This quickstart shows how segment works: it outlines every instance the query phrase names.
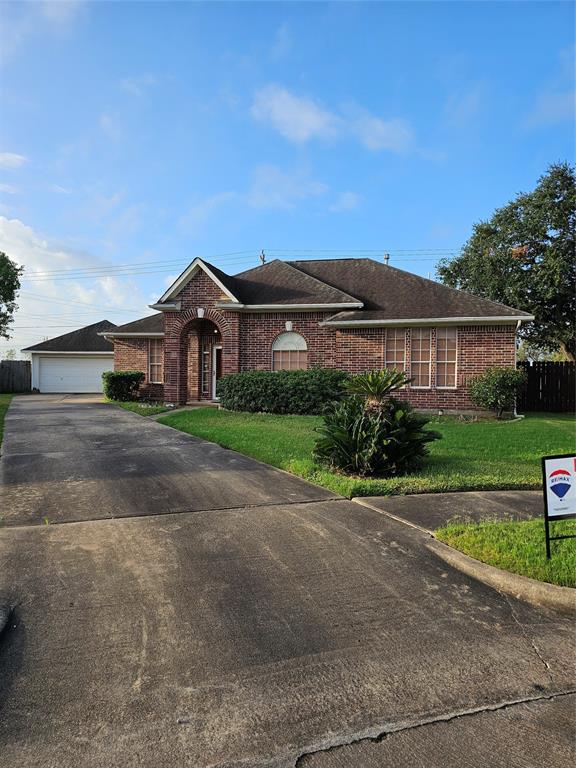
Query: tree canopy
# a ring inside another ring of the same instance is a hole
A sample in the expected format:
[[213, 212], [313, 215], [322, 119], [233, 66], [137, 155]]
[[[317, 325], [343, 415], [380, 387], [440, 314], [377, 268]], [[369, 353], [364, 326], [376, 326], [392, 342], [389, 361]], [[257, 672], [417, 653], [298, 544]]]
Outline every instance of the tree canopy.
[[529, 345], [546, 350], [562, 350], [567, 359], [576, 360], [576, 261], [575, 256], [576, 180], [574, 168], [566, 162], [550, 165], [532, 192], [519, 194], [514, 200], [496, 211], [490, 219], [474, 224], [472, 235], [456, 258], [441, 260], [437, 275], [446, 284], [525, 311], [535, 316], [535, 322], [521, 325], [520, 335]]
[[13, 319], [13, 315], [17, 308], [16, 299], [17, 293], [20, 287], [20, 279], [23, 269], [10, 259], [5, 253], [0, 251], [0, 337], [9, 338], [9, 327]]

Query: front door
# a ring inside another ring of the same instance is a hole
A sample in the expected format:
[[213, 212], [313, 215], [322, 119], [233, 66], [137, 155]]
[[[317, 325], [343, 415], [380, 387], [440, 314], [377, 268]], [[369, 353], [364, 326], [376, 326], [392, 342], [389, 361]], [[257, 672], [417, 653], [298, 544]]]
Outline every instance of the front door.
[[222, 346], [213, 346], [212, 352], [213, 356], [212, 361], [212, 398], [217, 399], [216, 391], [217, 389], [217, 383], [222, 374]]

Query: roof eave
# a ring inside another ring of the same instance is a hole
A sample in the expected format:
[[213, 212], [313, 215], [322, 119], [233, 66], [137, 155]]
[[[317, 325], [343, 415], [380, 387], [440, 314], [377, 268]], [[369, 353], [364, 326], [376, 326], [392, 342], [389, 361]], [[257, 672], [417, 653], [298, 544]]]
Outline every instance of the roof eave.
[[286, 304], [247, 304], [224, 302], [218, 302], [214, 305], [220, 309], [239, 312], [267, 312], [298, 311], [339, 310], [340, 311], [356, 309], [362, 309], [364, 305], [360, 302], [340, 303], [326, 303]]
[[36, 354], [71, 355], [104, 355], [113, 356], [114, 353], [112, 349], [108, 351], [96, 350], [50, 350], [42, 349], [24, 348], [20, 350], [22, 353]]
[[157, 311], [164, 312], [177, 311], [181, 311], [181, 301], [169, 303], [158, 303], [147, 305], [151, 308]]
[[124, 333], [120, 332], [121, 333], [106, 333], [98, 334], [111, 338], [131, 338], [129, 337], [138, 338], [162, 338], [165, 334], [162, 332], [128, 332]]
[[328, 319], [320, 323], [320, 326], [357, 328], [384, 327], [424, 326], [433, 325], [476, 325], [480, 324], [499, 325], [534, 321], [534, 316], [528, 315], [521, 316], [489, 316], [463, 317], [415, 318], [372, 320], [359, 320], [353, 321]]

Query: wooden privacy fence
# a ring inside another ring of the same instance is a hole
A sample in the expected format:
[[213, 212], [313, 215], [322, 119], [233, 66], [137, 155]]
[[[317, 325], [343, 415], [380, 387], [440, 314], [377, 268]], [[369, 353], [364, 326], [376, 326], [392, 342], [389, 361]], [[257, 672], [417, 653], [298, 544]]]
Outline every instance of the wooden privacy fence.
[[518, 412], [574, 412], [576, 408], [576, 362], [555, 362], [546, 361], [542, 362], [518, 362], [518, 368], [525, 371], [527, 377], [526, 382], [518, 394], [517, 407]]
[[0, 393], [31, 392], [31, 363], [28, 361], [5, 360], [0, 362]]

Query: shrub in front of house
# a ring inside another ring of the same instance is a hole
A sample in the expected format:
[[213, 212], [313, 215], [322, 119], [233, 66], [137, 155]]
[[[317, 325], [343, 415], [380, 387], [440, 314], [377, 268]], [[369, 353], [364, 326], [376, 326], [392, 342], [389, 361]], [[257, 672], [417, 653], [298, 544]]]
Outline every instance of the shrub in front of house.
[[140, 371], [107, 371], [102, 374], [104, 393], [107, 398], [111, 400], [124, 401], [136, 400], [138, 396], [138, 391], [140, 384], [145, 380], [145, 374]]
[[221, 405], [228, 410], [250, 412], [262, 412], [278, 414], [295, 414], [310, 415], [322, 413], [327, 404], [342, 397], [345, 383], [349, 377], [347, 373], [334, 369], [313, 368], [304, 370], [270, 372], [266, 371], [253, 371], [228, 375], [219, 380], [217, 392]]
[[320, 463], [344, 473], [366, 477], [392, 477], [412, 472], [420, 468], [428, 451], [428, 443], [441, 437], [439, 433], [424, 428], [430, 419], [415, 412], [409, 404], [389, 396], [408, 381], [404, 374], [383, 370], [352, 377], [346, 389], [353, 394], [334, 404], [324, 415], [324, 425], [317, 430], [320, 436], [315, 444], [314, 457]]
[[471, 400], [477, 407], [496, 412], [497, 418], [501, 418], [504, 412], [514, 408], [518, 391], [524, 382], [526, 377], [525, 372], [511, 367], [491, 367], [469, 382], [469, 395]]

